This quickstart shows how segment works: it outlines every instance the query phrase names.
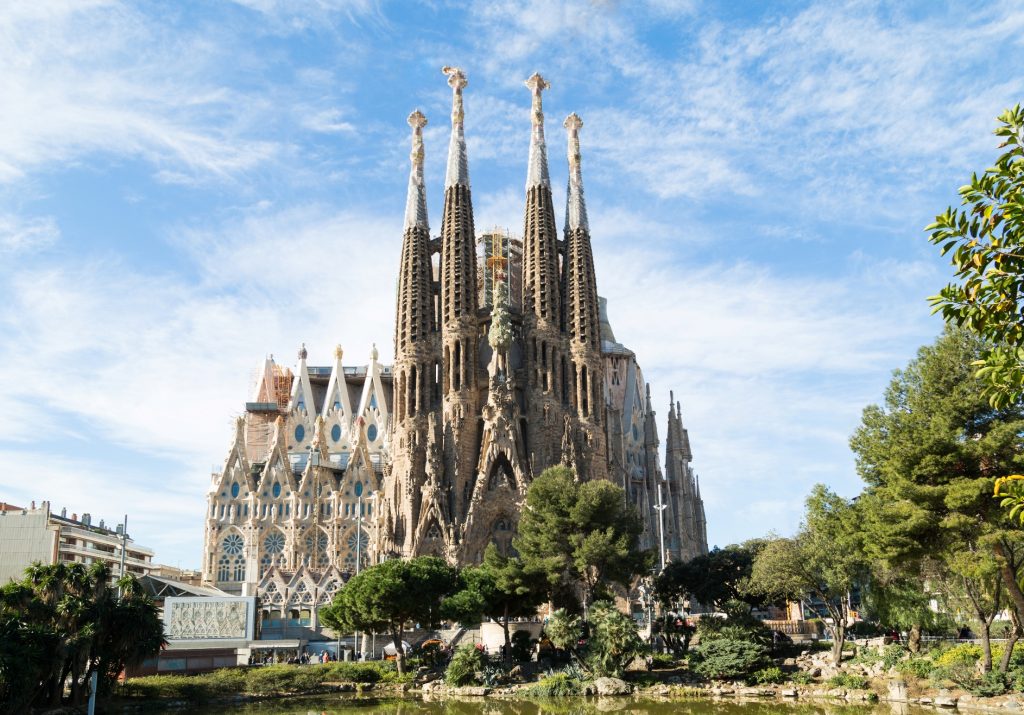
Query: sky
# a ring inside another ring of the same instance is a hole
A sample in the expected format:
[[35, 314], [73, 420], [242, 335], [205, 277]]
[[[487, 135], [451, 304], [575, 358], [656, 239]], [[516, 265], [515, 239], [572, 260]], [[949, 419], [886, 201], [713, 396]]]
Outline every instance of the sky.
[[861, 489], [848, 441], [866, 405], [879, 401], [891, 375], [942, 330], [926, 302], [952, 275], [922, 230], [939, 211], [958, 202], [957, 187], [996, 158], [995, 115], [1024, 98], [1024, 77], [1011, 62], [1024, 51], [1024, 9], [1014, 2], [716, 2], [697, 0], [495, 0], [476, 2], [353, 0], [197, 0], [171, 3], [106, 0], [7, 0], [0, 13], [0, 367], [0, 500], [24, 506], [34, 499], [115, 524], [127, 512], [131, 536], [169, 565], [199, 566], [210, 471], [224, 460], [256, 366], [269, 354], [289, 366], [305, 341], [311, 364], [329, 364], [336, 343], [345, 347], [345, 364], [365, 364], [375, 341], [384, 362], [391, 361], [394, 300], [408, 172], [410, 111], [424, 111], [428, 207], [434, 233], [439, 231], [451, 96], [440, 67], [458, 65], [466, 71], [465, 122], [477, 230], [496, 225], [521, 234], [530, 125], [526, 77], [539, 70], [552, 84], [544, 99], [555, 206], [563, 206], [567, 173], [563, 118], [573, 110], [582, 117], [581, 150], [599, 288], [618, 340], [634, 350], [649, 382], [664, 438], [670, 389], [681, 403], [707, 512], [711, 545], [797, 529], [805, 495], [819, 481], [850, 497]]

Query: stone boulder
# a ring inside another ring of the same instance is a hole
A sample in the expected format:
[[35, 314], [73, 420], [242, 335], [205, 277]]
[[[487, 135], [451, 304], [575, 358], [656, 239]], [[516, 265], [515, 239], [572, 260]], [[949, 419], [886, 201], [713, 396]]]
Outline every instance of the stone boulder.
[[595, 679], [592, 684], [595, 693], [600, 696], [614, 696], [627, 695], [631, 693], [632, 689], [630, 685], [619, 678], [603, 677]]

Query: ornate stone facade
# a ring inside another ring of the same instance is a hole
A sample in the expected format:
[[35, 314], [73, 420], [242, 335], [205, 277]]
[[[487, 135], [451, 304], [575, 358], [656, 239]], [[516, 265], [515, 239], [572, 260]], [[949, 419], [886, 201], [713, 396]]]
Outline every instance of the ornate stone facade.
[[537, 74], [528, 79], [532, 105], [523, 238], [480, 241], [475, 233], [462, 99], [468, 81], [460, 69], [444, 68], [452, 91], [451, 129], [440, 236], [431, 238], [423, 173], [425, 117], [418, 110], [407, 119], [412, 129], [411, 163], [399, 268], [394, 367], [379, 365], [375, 348], [368, 366], [343, 367], [340, 347], [330, 368], [308, 367], [303, 346], [295, 373], [266, 360], [222, 470], [214, 475], [209, 493], [204, 575], [226, 591], [255, 593], [284, 609], [327, 602], [342, 579], [370, 560], [434, 553], [456, 563], [475, 562], [490, 541], [508, 552], [529, 481], [547, 467], [562, 463], [575, 467], [581, 479], [609, 479], [624, 487], [645, 520], [644, 545], [655, 549], [664, 539], [666, 560], [685, 559], [707, 550], [703, 505], [692, 469], [689, 441], [676, 405], [670, 408], [666, 468], [659, 467], [659, 438], [648, 389], [634, 354], [615, 340], [598, 292], [582, 179], [579, 116], [566, 118], [569, 176], [563, 238], [557, 235], [547, 159], [542, 94], [549, 84]]

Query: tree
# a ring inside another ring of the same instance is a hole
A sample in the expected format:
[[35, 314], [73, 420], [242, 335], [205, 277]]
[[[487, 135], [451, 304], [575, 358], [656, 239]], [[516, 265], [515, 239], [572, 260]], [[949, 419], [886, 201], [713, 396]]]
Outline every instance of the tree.
[[549, 592], [564, 602], [563, 590], [577, 590], [586, 602], [603, 593], [607, 582], [627, 585], [635, 574], [644, 572], [651, 562], [651, 555], [639, 549], [639, 536], [642, 531], [642, 523], [634, 508], [628, 504], [622, 489], [605, 480], [577, 483], [573, 470], [560, 466], [547, 469], [532, 482], [527, 492], [525, 505], [513, 544], [521, 557], [526, 572], [546, 579]]
[[464, 623], [479, 620], [480, 616], [486, 616], [500, 623], [504, 634], [504, 662], [510, 665], [512, 657], [512, 643], [510, 631], [510, 619], [534, 615], [545, 595], [544, 581], [536, 575], [526, 572], [521, 558], [502, 556], [493, 542], [486, 547], [482, 564], [465, 568], [459, 573], [464, 587], [448, 600], [448, 610]]
[[716, 547], [707, 553], [684, 562], [675, 562], [668, 564], [655, 580], [655, 588], [660, 599], [665, 603], [670, 603], [689, 597], [706, 606], [711, 606], [720, 612], [728, 601], [743, 601], [752, 608], [763, 604], [764, 600], [759, 594], [751, 593], [748, 587], [755, 557], [764, 544], [764, 540], [750, 540], [741, 545], [730, 545], [723, 548]]
[[751, 589], [769, 596], [795, 599], [814, 598], [826, 608], [831, 620], [826, 625], [832, 637], [832, 657], [834, 663], [840, 664], [850, 613], [849, 593], [865, 575], [865, 564], [855, 510], [851, 503], [835, 494], [822, 485], [816, 485], [807, 500], [804, 523], [795, 538], [778, 538], [767, 542], [755, 559], [750, 580]]
[[612, 603], [605, 601], [596, 602], [590, 612], [589, 629], [589, 638], [587, 644], [587, 659], [592, 671], [599, 676], [619, 677], [632, 660], [643, 656], [648, 649], [639, 635], [636, 622], [630, 617], [617, 610]]
[[949, 207], [926, 228], [931, 242], [941, 247], [942, 255], [950, 255], [956, 278], [930, 300], [949, 325], [968, 328], [987, 341], [985, 350], [975, 367], [987, 386], [987, 394], [994, 407], [1001, 407], [1019, 401], [1024, 393], [1024, 228], [1024, 110], [1019, 103], [999, 116], [995, 134], [1004, 140], [999, 147], [1005, 149], [993, 166], [979, 175], [973, 173], [969, 183], [958, 190], [962, 198], [961, 209]]
[[27, 569], [25, 579], [0, 587], [0, 702], [11, 712], [23, 712], [31, 706], [55, 707], [60, 705], [67, 685], [70, 705], [82, 705], [88, 694], [88, 683], [93, 673], [97, 673], [100, 693], [109, 692], [116, 678], [125, 667], [157, 654], [164, 643], [162, 625], [156, 608], [132, 576], [122, 577], [115, 588], [109, 585], [110, 571], [106, 564], [98, 563], [92, 565], [60, 563], [53, 565], [36, 564]]
[[456, 571], [440, 558], [423, 556], [409, 560], [393, 559], [370, 567], [350, 579], [336, 595], [332, 603], [319, 611], [322, 622], [338, 631], [361, 630], [390, 634], [396, 650], [396, 661], [399, 672], [404, 672], [405, 655], [402, 643], [402, 635], [407, 623], [418, 623], [425, 627], [434, 625], [448, 615], [445, 600], [458, 591], [460, 584]]
[[884, 569], [918, 581], [922, 588], [929, 573], [946, 574], [946, 588], [976, 594], [986, 591], [981, 582], [995, 571], [1018, 616], [1024, 613], [1024, 595], [1018, 585], [1023, 565], [1017, 555], [1021, 551], [1022, 533], [1006, 520], [991, 492], [995, 478], [1021, 470], [1024, 454], [1021, 436], [1024, 432], [1024, 412], [1018, 400], [994, 406], [986, 395], [986, 386], [973, 368], [987, 351], [987, 344], [967, 330], [949, 329], [933, 345], [923, 347], [904, 370], [897, 371], [885, 393], [885, 404], [868, 406], [851, 441], [859, 473], [868, 486], [859, 501], [867, 551], [877, 571]]

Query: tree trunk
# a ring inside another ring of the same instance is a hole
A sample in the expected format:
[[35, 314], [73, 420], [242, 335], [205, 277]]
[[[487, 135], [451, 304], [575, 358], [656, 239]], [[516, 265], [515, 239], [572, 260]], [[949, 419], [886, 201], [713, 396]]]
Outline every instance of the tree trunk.
[[915, 655], [919, 653], [921, 648], [922, 628], [920, 623], [914, 623], [909, 630], [908, 637], [908, 650]]
[[1014, 623], [1008, 639], [1004, 646], [1003, 652], [999, 668], [999, 672], [1004, 674], [1007, 672], [1010, 660], [1012, 656], [1014, 648], [1021, 634], [1021, 630], [1017, 619], [1014, 612], [1011, 609], [1011, 616]]
[[1011, 563], [1001, 542], [997, 541], [993, 547], [994, 553], [996, 554], [1002, 580], [1014, 606], [1019, 622], [1024, 623], [1024, 593], [1017, 582], [1016, 573]]
[[991, 629], [991, 620], [980, 620], [981, 629], [982, 652], [982, 658], [979, 664], [982, 673], [989, 673], [992, 669]]
[[508, 607], [507, 602], [504, 609], [504, 614], [501, 622], [504, 635], [504, 657], [503, 661], [506, 667], [510, 666], [512, 659]]
[[402, 635], [401, 625], [397, 629], [392, 631], [392, 635], [393, 643], [396, 649], [396, 666], [399, 674], [404, 674], [405, 660], [405, 655], [402, 640]]
[[843, 649], [845, 644], [846, 626], [845, 621], [840, 618], [833, 618], [834, 622], [830, 629], [833, 636], [832, 658], [834, 665], [841, 665]]

